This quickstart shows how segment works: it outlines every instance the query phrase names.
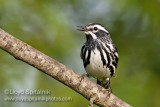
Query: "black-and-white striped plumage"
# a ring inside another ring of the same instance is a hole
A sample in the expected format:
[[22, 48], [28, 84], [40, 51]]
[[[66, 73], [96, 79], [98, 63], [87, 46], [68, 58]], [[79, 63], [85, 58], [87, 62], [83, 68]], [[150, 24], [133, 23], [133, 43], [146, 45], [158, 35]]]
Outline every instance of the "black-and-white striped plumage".
[[83, 46], [81, 50], [81, 57], [83, 61], [86, 72], [91, 76], [97, 78], [97, 83], [107, 89], [110, 88], [110, 78], [114, 75], [117, 68], [118, 60], [118, 56], [117, 49], [113, 43], [109, 33], [102, 25], [95, 23], [91, 23], [85, 26], [84, 27], [80, 26], [79, 30], [84, 31], [87, 40]]

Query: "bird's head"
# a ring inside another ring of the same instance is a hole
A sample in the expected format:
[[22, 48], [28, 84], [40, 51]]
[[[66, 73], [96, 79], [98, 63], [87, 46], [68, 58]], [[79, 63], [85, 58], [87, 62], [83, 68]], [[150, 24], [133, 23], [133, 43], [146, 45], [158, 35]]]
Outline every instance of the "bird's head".
[[109, 32], [101, 25], [96, 23], [89, 23], [88, 25], [84, 26], [76, 26], [79, 28], [77, 30], [83, 31], [86, 35], [87, 36], [93, 38], [91, 39], [95, 39], [100, 38], [105, 36], [109, 36]]

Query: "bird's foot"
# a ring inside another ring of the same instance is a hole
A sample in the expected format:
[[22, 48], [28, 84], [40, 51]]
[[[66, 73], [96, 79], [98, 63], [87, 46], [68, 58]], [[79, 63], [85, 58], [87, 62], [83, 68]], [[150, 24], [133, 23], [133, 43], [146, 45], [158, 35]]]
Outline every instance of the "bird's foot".
[[90, 75], [86, 73], [83, 73], [81, 76], [81, 81], [86, 77], [90, 77]]
[[112, 92], [112, 90], [113, 89], [109, 88], [105, 90], [108, 92], [107, 98], [108, 96], [109, 98]]
[[108, 78], [107, 77], [106, 82], [105, 88], [108, 93], [108, 96], [109, 98], [112, 92], [111, 86], [110, 83], [110, 78]]
[[89, 77], [91, 76], [87, 73], [83, 73], [82, 76], [83, 77]]

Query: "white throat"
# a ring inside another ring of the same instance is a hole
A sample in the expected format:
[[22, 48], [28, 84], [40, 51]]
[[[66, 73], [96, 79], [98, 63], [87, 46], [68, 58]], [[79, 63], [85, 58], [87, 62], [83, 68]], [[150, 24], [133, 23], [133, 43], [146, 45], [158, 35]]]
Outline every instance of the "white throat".
[[84, 34], [91, 35], [93, 39], [97, 39], [97, 36], [93, 33], [90, 31], [86, 31], [88, 32], [84, 32], [86, 33]]

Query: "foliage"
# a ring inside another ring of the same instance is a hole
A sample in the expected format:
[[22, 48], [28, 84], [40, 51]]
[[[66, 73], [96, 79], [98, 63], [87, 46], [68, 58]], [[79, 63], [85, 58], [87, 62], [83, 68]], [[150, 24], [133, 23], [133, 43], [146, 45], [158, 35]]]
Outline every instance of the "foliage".
[[[46, 54], [71, 68], [81, 74], [85, 72], [79, 55], [82, 44], [85, 42], [85, 35], [75, 30], [77, 25], [84, 25], [93, 22], [100, 23], [106, 27], [111, 34], [111, 36], [118, 49], [120, 59], [116, 78], [112, 78], [111, 82], [113, 91], [115, 95], [121, 98], [130, 104], [137, 107], [158, 107], [160, 104], [159, 100], [160, 98], [160, 85], [158, 85], [158, 81], [160, 81], [160, 69], [159, 65], [160, 61], [160, 41], [160, 13], [159, 15], [160, 7], [160, 0], [154, 0], [151, 1], [147, 0], [119, 0], [121, 1], [113, 0], [80, 0], [82, 1], [74, 0], [10, 0], [0, 0], [0, 27], [20, 39]], [[0, 50], [0, 74], [1, 82], [0, 80], [1, 87], [0, 92], [2, 92], [0, 96], [0, 106], [14, 107], [22, 106], [22, 105], [31, 107], [40, 106], [67, 106], [71, 107], [78, 106], [85, 106], [89, 103], [87, 100], [69, 88], [38, 71], [34, 68], [21, 62], [16, 60], [8, 54], [2, 50]], [[14, 89], [18, 90], [27, 89], [37, 90], [39, 89], [43, 90], [48, 89], [51, 91], [53, 97], [72, 97], [72, 101], [68, 102], [47, 102], [43, 103], [39, 102], [26, 103], [18, 102], [5, 102], [4, 99], [7, 95], [3, 94], [5, 89]]]

